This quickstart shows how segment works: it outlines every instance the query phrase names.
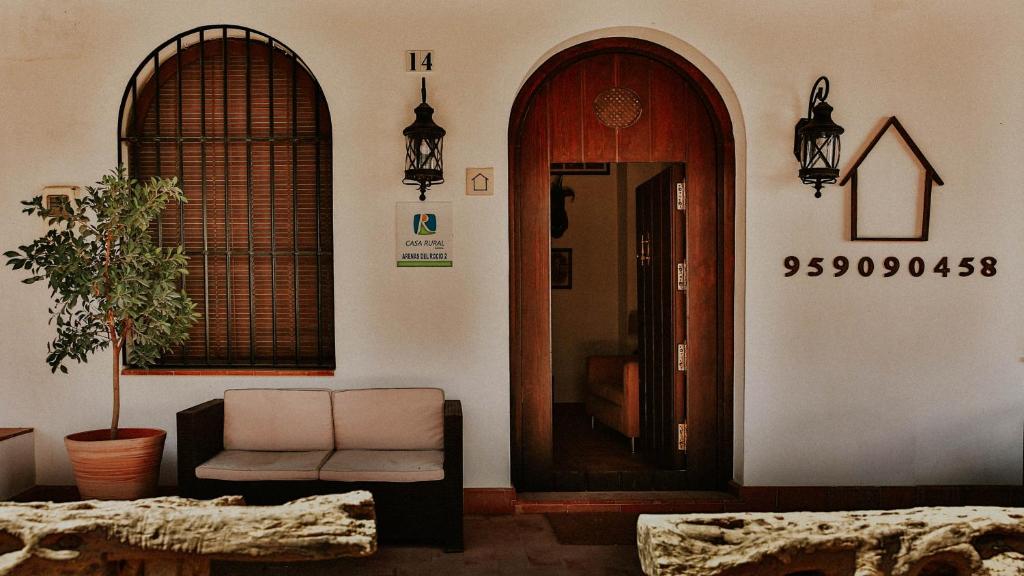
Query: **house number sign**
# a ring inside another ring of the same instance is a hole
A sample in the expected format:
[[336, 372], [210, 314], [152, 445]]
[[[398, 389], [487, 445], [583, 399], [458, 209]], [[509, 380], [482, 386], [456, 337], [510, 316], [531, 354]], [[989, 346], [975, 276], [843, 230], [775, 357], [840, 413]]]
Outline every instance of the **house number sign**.
[[[917, 256], [910, 258], [904, 265], [898, 257], [892, 256], [882, 258], [877, 267], [874, 259], [868, 256], [852, 259], [842, 255], [833, 257], [829, 264], [825, 264], [825, 257], [811, 257], [804, 266], [807, 277], [818, 277], [826, 274], [826, 265], [830, 268], [828, 272], [834, 277], [841, 277], [847, 274], [858, 274], [863, 277], [872, 277], [876, 272], [883, 278], [895, 277], [902, 272], [913, 277], [922, 277], [927, 272], [944, 278], [953, 275], [960, 277], [967, 277], [977, 274], [983, 277], [994, 277], [997, 273], [997, 258], [990, 256], [980, 257], [962, 257], [958, 262], [945, 255], [933, 263], [926, 262], [924, 258]], [[796, 256], [786, 256], [783, 262], [785, 270], [784, 277], [792, 277], [798, 275], [801, 270], [801, 259]]]
[[405, 69], [407, 72], [422, 73], [432, 72], [434, 67], [434, 59], [432, 50], [411, 50], [406, 52], [405, 59]]

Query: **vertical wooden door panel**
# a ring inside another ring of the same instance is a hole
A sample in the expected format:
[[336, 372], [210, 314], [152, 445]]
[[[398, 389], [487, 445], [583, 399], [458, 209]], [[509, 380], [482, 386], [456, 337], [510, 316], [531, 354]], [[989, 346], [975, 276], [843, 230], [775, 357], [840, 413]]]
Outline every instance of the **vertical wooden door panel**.
[[652, 129], [652, 147], [651, 156], [653, 161], [681, 162], [686, 160], [686, 128], [689, 122], [688, 115], [691, 108], [685, 103], [696, 98], [688, 84], [678, 73], [659, 63], [652, 63], [650, 74], [651, 87], [648, 108]]
[[693, 464], [688, 478], [695, 486], [712, 487], [717, 477], [717, 462], [716, 453], [718, 426], [718, 338], [718, 288], [718, 200], [717, 191], [715, 137], [710, 119], [701, 102], [691, 96], [688, 100], [690, 122], [686, 131], [689, 156], [688, 170], [687, 241], [687, 256], [689, 273], [688, 308], [688, 335], [687, 416], [689, 435], [687, 459]]
[[616, 162], [616, 137], [615, 130], [600, 123], [594, 112], [593, 104], [598, 95], [614, 86], [615, 63], [613, 55], [607, 54], [590, 58], [580, 62], [583, 73], [583, 96], [581, 117], [583, 129], [583, 144], [584, 162]]
[[666, 395], [666, 401], [670, 404], [666, 408], [666, 419], [670, 444], [666, 449], [666, 463], [670, 468], [679, 469], [687, 467], [686, 454], [679, 450], [679, 437], [678, 424], [686, 422], [686, 372], [678, 370], [678, 345], [687, 343], [686, 306], [686, 292], [679, 287], [678, 265], [686, 263], [686, 240], [688, 231], [685, 225], [685, 212], [678, 209], [678, 186], [685, 183], [686, 169], [685, 164], [673, 164], [667, 171], [669, 176], [668, 189], [667, 210], [670, 215], [670, 235], [669, 242], [671, 258], [665, 269], [669, 277], [667, 284], [670, 295], [663, 304], [672, 331], [670, 348], [673, 358], [669, 361], [671, 376], [665, 381], [670, 388]]
[[651, 316], [655, 323], [653, 332], [655, 352], [652, 359], [655, 363], [655, 376], [654, 389], [656, 406], [654, 439], [657, 449], [656, 461], [663, 469], [672, 467], [669, 452], [672, 448], [669, 428], [674, 401], [672, 397], [674, 372], [676, 368], [675, 357], [675, 341], [670, 303], [674, 287], [670, 283], [669, 270], [672, 266], [671, 251], [672, 238], [671, 211], [673, 207], [669, 205], [670, 177], [667, 169], [658, 176], [656, 195], [653, 201], [653, 214], [654, 230], [652, 234], [651, 248], [654, 288], [654, 304]]
[[649, 111], [650, 99], [650, 69], [654, 64], [649, 58], [631, 55], [619, 55], [617, 59], [617, 86], [635, 92], [639, 98], [642, 110], [639, 118], [634, 125], [617, 130], [618, 137], [617, 146], [617, 162], [651, 162], [651, 116]]
[[550, 170], [548, 116], [549, 91], [546, 87], [541, 89], [527, 117], [522, 138], [530, 144], [524, 147], [520, 178], [518, 213], [523, 265], [520, 271], [520, 318], [523, 337], [521, 375], [523, 386], [521, 402], [522, 411], [523, 449], [529, 457], [524, 472], [526, 487], [547, 487], [552, 453], [550, 295], [550, 231], [549, 192]]
[[583, 137], [582, 118], [582, 66], [576, 63], [552, 79], [550, 83], [549, 93], [550, 105], [549, 112], [551, 140], [551, 162], [583, 162], [582, 141]]
[[721, 370], [718, 387], [721, 392], [718, 409], [719, 415], [717, 445], [718, 470], [717, 484], [724, 484], [731, 479], [733, 434], [734, 376], [733, 361], [735, 351], [734, 344], [734, 321], [735, 267], [735, 195], [725, 192], [735, 190], [735, 167], [731, 160], [734, 156], [734, 142], [729, 138], [723, 138], [716, 160], [720, 180], [718, 196], [722, 204], [720, 225], [721, 261], [719, 266], [721, 282], [719, 289], [720, 331], [719, 353]]
[[643, 411], [641, 437], [646, 457], [664, 469], [682, 469], [684, 456], [678, 449], [677, 424], [682, 421], [683, 413], [679, 408], [679, 396], [683, 390], [682, 374], [678, 369], [677, 345], [684, 341], [683, 325], [680, 321], [681, 293], [677, 290], [676, 264], [681, 262], [683, 242], [682, 218], [675, 201], [675, 184], [681, 180], [683, 169], [677, 165], [663, 171], [636, 189], [638, 243], [647, 257], [638, 270], [638, 314], [640, 322], [641, 403]]
[[640, 405], [640, 434], [641, 446], [645, 457], [652, 458], [655, 449], [651, 432], [653, 428], [653, 415], [654, 411], [652, 401], [653, 393], [650, 384], [653, 380], [652, 361], [651, 327], [647, 319], [653, 306], [652, 283], [648, 249], [651, 230], [651, 200], [652, 194], [650, 186], [642, 185], [636, 189], [635, 198], [636, 210], [637, 284], [638, 314], [638, 343], [640, 379], [639, 401]]

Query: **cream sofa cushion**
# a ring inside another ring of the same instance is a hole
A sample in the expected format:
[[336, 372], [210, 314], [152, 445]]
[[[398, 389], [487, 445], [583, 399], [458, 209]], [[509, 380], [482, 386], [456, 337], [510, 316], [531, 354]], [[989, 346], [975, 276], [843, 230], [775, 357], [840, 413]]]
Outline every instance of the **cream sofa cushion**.
[[442, 480], [444, 476], [443, 463], [444, 455], [442, 450], [341, 450], [334, 453], [320, 469], [319, 479], [329, 481], [349, 481], [409, 482]]
[[443, 450], [443, 418], [444, 392], [439, 388], [394, 388], [387, 389], [342, 390], [333, 392], [334, 442], [337, 450], [361, 449], [370, 450]]
[[332, 450], [334, 445], [330, 390], [290, 389], [233, 389], [224, 392], [224, 449], [229, 450], [279, 451], [299, 451]]
[[321, 466], [331, 454], [331, 450], [286, 452], [274, 451], [226, 450], [196, 468], [196, 478], [235, 481], [281, 480], [316, 480]]

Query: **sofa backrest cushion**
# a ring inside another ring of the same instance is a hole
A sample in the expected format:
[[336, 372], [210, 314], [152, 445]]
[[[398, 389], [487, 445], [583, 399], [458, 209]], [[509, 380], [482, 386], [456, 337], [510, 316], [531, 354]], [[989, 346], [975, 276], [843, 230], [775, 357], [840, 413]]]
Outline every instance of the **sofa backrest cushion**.
[[443, 449], [443, 420], [444, 392], [439, 388], [385, 388], [380, 389], [342, 390], [333, 392], [334, 435], [336, 449], [427, 450]]
[[335, 447], [331, 411], [330, 390], [292, 389], [233, 389], [224, 392], [224, 449], [230, 450], [275, 451], [298, 451], [331, 450]]

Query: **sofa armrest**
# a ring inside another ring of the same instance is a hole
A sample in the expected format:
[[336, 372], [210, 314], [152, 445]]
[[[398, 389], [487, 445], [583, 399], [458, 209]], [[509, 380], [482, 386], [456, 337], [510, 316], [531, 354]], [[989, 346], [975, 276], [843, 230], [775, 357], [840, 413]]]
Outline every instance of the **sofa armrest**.
[[463, 418], [460, 400], [444, 400], [444, 447], [445, 457], [444, 462], [445, 478], [457, 477], [460, 487], [462, 482], [463, 460]]
[[631, 438], [639, 437], [640, 433], [639, 426], [639, 362], [636, 360], [630, 360], [624, 365], [623, 372], [623, 390], [624, 394], [623, 419], [625, 431], [625, 435]]
[[638, 360], [635, 356], [623, 355], [594, 355], [586, 357], [586, 390], [589, 395], [597, 396], [615, 404], [621, 402], [615, 394], [619, 391], [624, 392], [624, 371], [629, 362]]
[[223, 399], [214, 399], [181, 411], [177, 413], [177, 451], [178, 483], [180, 495], [188, 497], [200, 497], [198, 486], [199, 482], [195, 475], [195, 468], [211, 458], [223, 450], [224, 404]]
[[461, 404], [460, 400], [444, 400], [444, 480], [448, 511], [446, 523], [445, 550], [450, 551], [462, 551], [463, 547], [463, 417]]

